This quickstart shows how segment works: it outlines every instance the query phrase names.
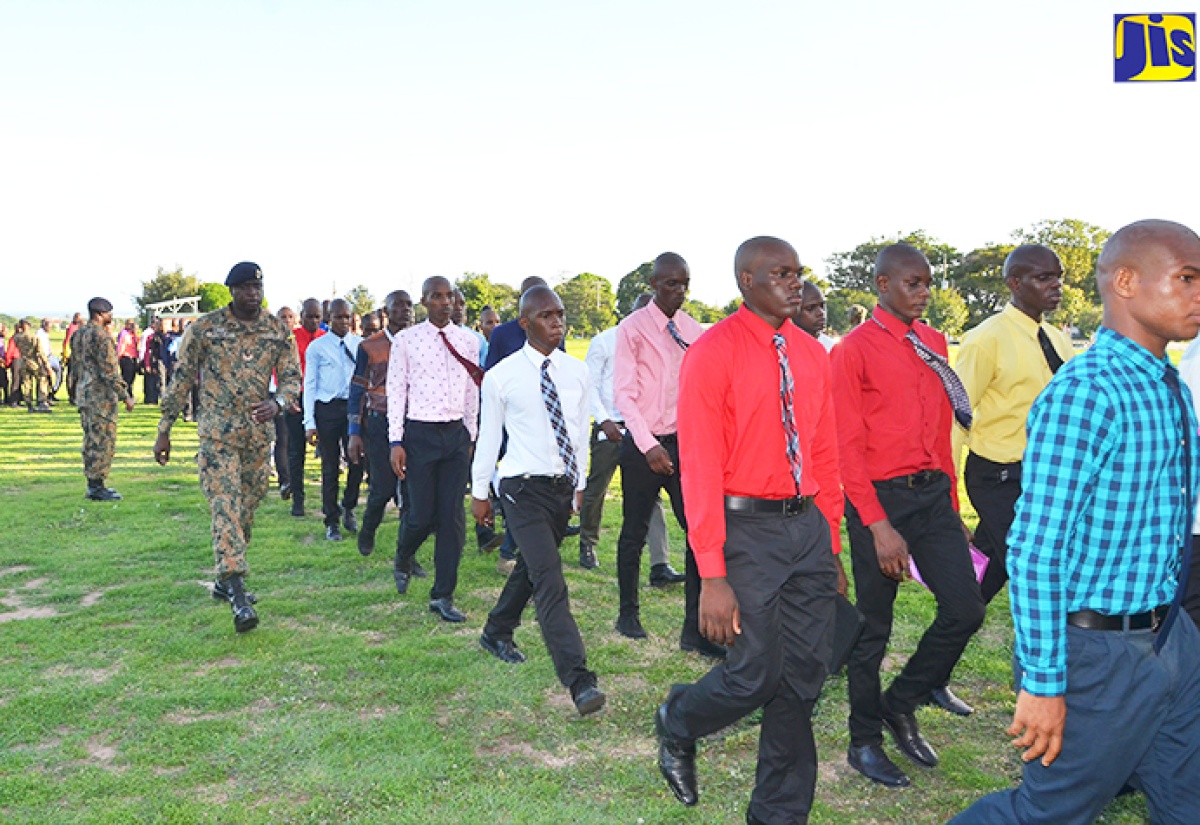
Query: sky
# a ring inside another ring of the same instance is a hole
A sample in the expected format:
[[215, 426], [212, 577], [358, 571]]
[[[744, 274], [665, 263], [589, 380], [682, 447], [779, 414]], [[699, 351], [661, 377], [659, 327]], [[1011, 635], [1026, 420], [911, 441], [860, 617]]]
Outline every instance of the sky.
[[1048, 218], [1078, 218], [1112, 230], [1139, 218], [1162, 217], [1200, 227], [1194, 156], [1200, 125], [1200, 83], [1113, 83], [1113, 14], [1165, 10], [1097, 0], [1046, 2], [738, 2], [617, 0], [601, 3], [458, 0], [377, 2], [0, 0], [0, 313], [68, 314], [103, 294], [124, 314], [160, 265], [218, 282], [241, 259], [259, 263], [271, 307], [340, 294], [362, 283], [378, 298], [395, 288], [418, 290], [426, 276], [482, 272], [511, 285], [532, 274], [554, 283], [586, 270], [613, 281], [667, 249], [685, 256], [691, 267], [693, 298], [721, 305], [736, 295], [731, 262], [738, 243], [757, 234], [785, 237], [819, 275], [831, 254], [919, 228], [963, 250], [1009, 240], [1013, 231]]

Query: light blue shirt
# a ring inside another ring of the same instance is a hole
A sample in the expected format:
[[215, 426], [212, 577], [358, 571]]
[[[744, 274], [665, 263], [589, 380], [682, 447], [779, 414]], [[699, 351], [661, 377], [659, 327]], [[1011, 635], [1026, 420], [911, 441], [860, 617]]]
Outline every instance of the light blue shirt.
[[316, 429], [315, 412], [315, 402], [327, 403], [335, 399], [348, 399], [351, 379], [354, 372], [356, 355], [361, 337], [350, 332], [343, 338], [339, 338], [331, 332], [312, 341], [306, 352], [306, 368], [304, 376], [304, 426], [306, 430]]

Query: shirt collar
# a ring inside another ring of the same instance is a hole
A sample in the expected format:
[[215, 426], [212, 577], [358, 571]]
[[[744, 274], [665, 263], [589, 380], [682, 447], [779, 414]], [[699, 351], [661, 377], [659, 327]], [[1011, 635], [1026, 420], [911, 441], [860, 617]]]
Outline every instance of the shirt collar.
[[878, 304], [873, 311], [872, 318], [888, 332], [898, 340], [902, 340], [914, 328], [915, 324], [906, 324], [898, 318], [887, 311]]
[[787, 327], [790, 322], [786, 322], [777, 330], [750, 309], [743, 303], [734, 315], [748, 330], [755, 338], [767, 343], [773, 344], [774, 335], [778, 333], [787, 336]]
[[1110, 350], [1114, 354], [1132, 363], [1136, 368], [1149, 371], [1160, 377], [1166, 374], [1168, 370], [1175, 370], [1165, 355], [1161, 359], [1156, 357], [1149, 351], [1132, 340], [1109, 328], [1102, 326], [1098, 329], [1093, 347]]
[[666, 331], [668, 323], [673, 319], [667, 317], [654, 300], [651, 300], [643, 310], [649, 313], [654, 322], [656, 328]]
[[1002, 314], [1025, 332], [1032, 337], [1036, 337], [1042, 325], [1010, 302], [1002, 309]]
[[554, 349], [549, 356], [544, 355], [526, 341], [521, 350], [530, 361], [540, 370], [543, 362], [549, 357], [553, 366], [557, 368], [559, 365], [559, 361], [563, 354], [559, 349]]

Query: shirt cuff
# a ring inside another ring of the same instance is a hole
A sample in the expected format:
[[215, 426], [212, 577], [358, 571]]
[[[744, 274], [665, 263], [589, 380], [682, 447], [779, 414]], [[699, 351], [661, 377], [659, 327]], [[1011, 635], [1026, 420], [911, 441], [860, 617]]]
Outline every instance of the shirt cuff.
[[723, 547], [708, 551], [693, 548], [694, 555], [699, 575], [702, 579], [717, 578], [722, 578], [726, 576], [726, 567]]
[[1066, 674], [1056, 669], [1029, 668], [1025, 667], [1020, 688], [1032, 695], [1040, 697], [1055, 697], [1065, 695], [1067, 686]]

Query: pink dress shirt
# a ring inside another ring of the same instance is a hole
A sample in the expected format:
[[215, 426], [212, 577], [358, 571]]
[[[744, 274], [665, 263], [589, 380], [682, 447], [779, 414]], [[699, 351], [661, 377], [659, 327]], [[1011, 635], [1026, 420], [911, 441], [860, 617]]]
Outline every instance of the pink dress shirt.
[[451, 323], [440, 329], [427, 321], [397, 333], [390, 351], [387, 381], [389, 440], [393, 445], [403, 441], [405, 419], [427, 422], [445, 422], [462, 420], [473, 442], [477, 436], [479, 403], [479, 390], [467, 370], [450, 352], [440, 335], [443, 331], [458, 354], [478, 364], [479, 350], [477, 340], [470, 332]]
[[668, 321], [673, 319], [681, 337], [690, 345], [704, 333], [704, 327], [680, 310], [670, 320], [652, 300], [647, 306], [631, 314], [618, 325], [614, 369], [614, 404], [623, 413], [626, 426], [643, 455], [659, 444], [655, 437], [677, 433], [676, 415], [680, 370], [685, 351], [674, 339], [667, 328]]

